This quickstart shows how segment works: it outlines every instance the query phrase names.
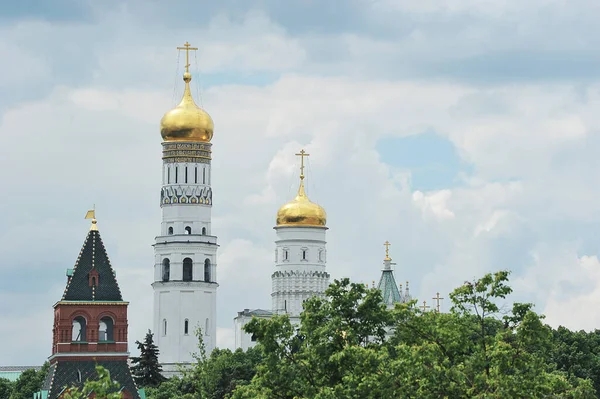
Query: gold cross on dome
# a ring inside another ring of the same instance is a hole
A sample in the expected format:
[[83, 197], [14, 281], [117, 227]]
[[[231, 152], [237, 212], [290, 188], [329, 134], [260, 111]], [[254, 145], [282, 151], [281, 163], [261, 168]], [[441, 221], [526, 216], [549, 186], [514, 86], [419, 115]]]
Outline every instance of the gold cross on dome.
[[440, 313], [440, 300], [445, 299], [441, 297], [440, 296], [439, 292], [437, 292], [436, 296], [437, 297], [431, 298], [437, 302], [436, 309], [437, 313]]
[[388, 242], [390, 241], [386, 241], [383, 245], [386, 247], [385, 252], [386, 250], [385, 254], [386, 256], [384, 260], [391, 260], [391, 258], [389, 256], [389, 246], [392, 245]]
[[303, 148], [300, 152], [294, 155], [302, 157], [301, 158], [301, 164], [300, 171], [301, 171], [300, 175], [300, 179], [304, 179], [304, 157], [307, 157], [311, 155], [309, 154], [307, 154]]
[[422, 309], [423, 313], [424, 312], [429, 308], [431, 307], [427, 305], [426, 306], [426, 302], [424, 299], [423, 304], [423, 305], [419, 307]]
[[189, 60], [189, 51], [192, 50], [198, 50], [198, 48], [193, 47], [189, 47], [191, 46], [186, 40], [186, 44], [185, 42], [184, 47], [177, 47], [178, 50], [185, 50], [186, 52], [186, 63], [185, 68], [187, 73], [189, 73], [189, 65], [190, 67]]

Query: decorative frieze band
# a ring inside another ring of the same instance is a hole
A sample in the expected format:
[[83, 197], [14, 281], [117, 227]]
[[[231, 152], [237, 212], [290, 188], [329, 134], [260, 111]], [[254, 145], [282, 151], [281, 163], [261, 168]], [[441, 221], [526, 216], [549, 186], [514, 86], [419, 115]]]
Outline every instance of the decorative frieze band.
[[205, 163], [209, 164], [211, 159], [211, 143], [189, 143], [163, 142], [163, 163]]
[[189, 186], [166, 186], [161, 189], [161, 196], [160, 201], [161, 205], [180, 204], [189, 204], [196, 205], [194, 204], [212, 205], [212, 189], [207, 186], [197, 186], [193, 187]]

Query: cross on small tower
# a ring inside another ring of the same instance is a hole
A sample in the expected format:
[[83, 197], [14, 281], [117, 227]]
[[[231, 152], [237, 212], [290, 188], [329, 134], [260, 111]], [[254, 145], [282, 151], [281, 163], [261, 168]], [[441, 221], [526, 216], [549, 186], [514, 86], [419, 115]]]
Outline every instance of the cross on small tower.
[[389, 256], [389, 247], [391, 244], [387, 240], [384, 244], [385, 248], [386, 247], [385, 251], [386, 256], [384, 260], [391, 260], [391, 258]]
[[191, 46], [186, 40], [186, 44], [185, 42], [184, 47], [177, 47], [178, 50], [185, 50], [186, 52], [186, 63], [185, 68], [187, 73], [189, 73], [189, 65], [190, 67], [189, 60], [189, 51], [192, 50], [198, 50], [198, 48], [193, 47], [189, 47]]
[[436, 296], [437, 297], [431, 298], [437, 302], [436, 309], [437, 313], [440, 313], [440, 300], [445, 299], [439, 296], [441, 295], [437, 291]]
[[300, 179], [303, 180], [304, 178], [304, 157], [307, 157], [311, 155], [309, 154], [307, 154], [303, 148], [300, 152], [294, 155], [302, 157], [301, 158], [301, 164], [300, 171], [301, 171], [300, 175]]
[[426, 306], [426, 302], [424, 299], [423, 304], [423, 305], [419, 307], [421, 308], [423, 312], [426, 312], [427, 309], [431, 307], [427, 305]]

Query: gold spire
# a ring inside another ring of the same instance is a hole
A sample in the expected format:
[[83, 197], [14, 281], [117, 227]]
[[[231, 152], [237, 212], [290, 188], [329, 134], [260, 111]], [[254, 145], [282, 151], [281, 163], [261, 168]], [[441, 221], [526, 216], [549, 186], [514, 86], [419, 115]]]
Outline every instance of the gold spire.
[[326, 223], [326, 211], [320, 206], [310, 201], [305, 193], [304, 180], [304, 157], [309, 156], [303, 148], [300, 153], [294, 154], [301, 157], [300, 176], [300, 183], [297, 195], [293, 200], [283, 205], [278, 212], [276, 222], [277, 226], [306, 226], [325, 227]]
[[389, 261], [393, 260], [389, 257], [389, 247], [391, 244], [386, 239], [386, 241], [383, 245], [386, 247], [385, 252], [386, 257], [385, 255], [384, 261]]
[[90, 228], [91, 231], [96, 231], [98, 230], [97, 225], [97, 221], [95, 217], [95, 205], [93, 210], [88, 210], [86, 214], [85, 219], [92, 219], [92, 224]]
[[183, 76], [185, 87], [181, 102], [173, 109], [167, 112], [160, 121], [161, 135], [164, 141], [210, 142], [212, 138], [214, 129], [214, 124], [209, 114], [195, 104], [194, 100], [191, 94], [190, 83], [192, 76], [189, 71], [189, 50], [199, 50], [186, 42], [183, 47], [177, 47], [177, 50], [186, 50], [186, 57], [185, 72]]

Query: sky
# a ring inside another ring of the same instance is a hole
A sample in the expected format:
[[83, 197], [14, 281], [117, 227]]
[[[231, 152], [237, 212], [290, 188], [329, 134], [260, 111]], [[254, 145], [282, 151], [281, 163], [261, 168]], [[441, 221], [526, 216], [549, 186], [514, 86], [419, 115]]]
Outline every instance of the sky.
[[160, 230], [161, 139], [158, 125], [163, 114], [178, 103], [183, 89], [184, 56], [175, 49], [187, 41], [200, 49], [191, 56], [193, 96], [214, 117], [213, 160], [213, 231], [218, 237], [218, 347], [233, 347], [233, 317], [243, 308], [270, 308], [276, 209], [292, 198], [298, 185], [299, 160], [293, 155], [304, 147], [308, 153], [307, 194], [327, 210], [328, 271], [333, 279], [345, 277], [366, 284], [380, 279], [385, 241], [389, 240], [398, 283], [409, 281], [413, 296], [429, 302], [440, 291], [443, 311], [449, 311], [448, 293], [464, 282], [501, 269], [511, 270], [512, 300], [532, 302], [550, 325], [589, 330], [600, 327], [600, 200], [600, 24], [600, 3], [594, 0], [428, 0], [266, 1], [125, 1], [35, 0], [0, 4], [0, 316], [0, 365], [40, 365], [51, 353], [53, 304], [60, 299], [66, 282], [65, 271], [73, 266], [90, 225], [83, 215], [95, 204], [101, 234], [129, 309], [129, 337], [132, 345], [152, 326], [153, 240]]

